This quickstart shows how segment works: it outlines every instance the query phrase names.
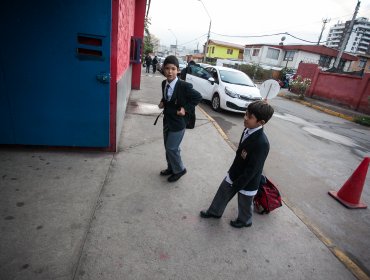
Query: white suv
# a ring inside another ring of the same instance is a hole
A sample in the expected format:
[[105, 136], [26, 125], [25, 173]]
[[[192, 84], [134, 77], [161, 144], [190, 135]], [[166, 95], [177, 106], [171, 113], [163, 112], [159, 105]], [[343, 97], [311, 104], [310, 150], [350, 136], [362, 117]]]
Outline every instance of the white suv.
[[249, 77], [243, 72], [230, 68], [218, 66], [212, 66], [204, 68], [197, 65], [191, 65], [186, 77], [186, 81], [192, 84], [195, 89], [202, 95], [203, 99], [211, 101], [212, 107], [215, 111], [219, 111], [222, 109], [235, 112], [245, 112], [249, 104], [254, 101], [262, 99], [259, 89], [257, 87]]

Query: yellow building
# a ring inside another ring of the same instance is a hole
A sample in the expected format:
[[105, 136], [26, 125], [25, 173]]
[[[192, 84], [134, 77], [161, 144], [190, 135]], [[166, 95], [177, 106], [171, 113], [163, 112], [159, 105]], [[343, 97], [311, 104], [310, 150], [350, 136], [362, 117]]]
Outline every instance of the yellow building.
[[216, 58], [229, 59], [243, 59], [244, 46], [226, 42], [215, 40], [211, 40], [211, 38], [208, 42], [207, 55], [206, 53], [207, 58], [211, 58], [218, 59]]

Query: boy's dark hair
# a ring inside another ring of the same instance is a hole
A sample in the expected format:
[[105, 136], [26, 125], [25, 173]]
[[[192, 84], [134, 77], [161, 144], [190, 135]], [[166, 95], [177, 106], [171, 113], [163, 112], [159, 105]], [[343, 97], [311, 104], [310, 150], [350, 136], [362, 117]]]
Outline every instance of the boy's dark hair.
[[273, 107], [266, 102], [264, 101], [255, 101], [251, 103], [250, 103], [247, 109], [247, 112], [254, 115], [256, 117], [257, 121], [261, 121], [262, 120], [266, 123], [269, 121], [272, 116], [274, 112], [274, 111]]
[[166, 57], [163, 63], [163, 66], [166, 66], [168, 64], [174, 64], [178, 69], [179, 67], [179, 63], [177, 58], [175, 57], [177, 56], [171, 55], [170, 55]]

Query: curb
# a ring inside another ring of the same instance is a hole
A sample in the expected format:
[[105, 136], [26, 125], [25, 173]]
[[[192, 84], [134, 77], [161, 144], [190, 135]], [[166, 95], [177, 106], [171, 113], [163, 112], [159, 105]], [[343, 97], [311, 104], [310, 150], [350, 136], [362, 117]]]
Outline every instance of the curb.
[[278, 96], [281, 97], [288, 99], [306, 106], [309, 107], [311, 107], [315, 109], [334, 116], [342, 118], [349, 121], [354, 121], [354, 117], [349, 116], [342, 113], [337, 112], [321, 106], [311, 103], [307, 101], [301, 100], [297, 98], [293, 97], [289, 97], [287, 96], [283, 93], [279, 93]]
[[215, 120], [203, 109], [199, 106], [198, 107], [198, 108], [206, 117], [212, 124], [216, 129], [222, 137], [233, 150], [236, 151], [237, 149], [237, 147], [231, 142], [229, 138], [223, 130]]

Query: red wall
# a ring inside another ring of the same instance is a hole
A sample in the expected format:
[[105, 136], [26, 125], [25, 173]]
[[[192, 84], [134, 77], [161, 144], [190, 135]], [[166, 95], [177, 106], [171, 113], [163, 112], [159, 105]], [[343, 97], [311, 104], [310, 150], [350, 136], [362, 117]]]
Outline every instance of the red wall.
[[[135, 20], [134, 35], [137, 37], [143, 38], [144, 36], [144, 22], [146, 7], [146, 0], [136, 0]], [[132, 89], [140, 89], [140, 80], [142, 67], [141, 63], [137, 63], [139, 64], [133, 64], [132, 77]]]
[[297, 75], [299, 75], [305, 78], [309, 78], [312, 80], [316, 71], [318, 67], [318, 65], [316, 64], [304, 63], [300, 63], [297, 71]]
[[351, 108], [355, 108], [357, 104], [358, 98], [358, 94], [357, 90], [361, 82], [361, 78], [353, 76], [321, 72], [318, 76], [313, 94], [323, 96], [328, 99], [337, 101], [340, 103], [347, 105]]
[[359, 101], [357, 105], [358, 107], [358, 111], [370, 114], [370, 73], [366, 73], [360, 87], [360, 92], [362, 92], [362, 96]]
[[370, 97], [370, 74], [368, 73], [362, 77], [350, 75], [325, 72], [321, 71], [316, 64], [311, 64], [301, 63], [296, 73], [304, 78], [311, 78], [312, 83], [307, 93], [308, 96], [314, 97], [314, 96], [322, 98], [347, 106], [352, 109], [356, 110], [363, 113], [370, 114], [369, 95]]
[[134, 34], [135, 14], [135, 0], [120, 0], [119, 7], [118, 35], [117, 42], [117, 81], [119, 81], [122, 75], [127, 69], [129, 67], [130, 59], [130, 42], [131, 38]]
[[[131, 37], [140, 34], [142, 35], [138, 37], [143, 37], [144, 27], [144, 21], [146, 4], [146, 0], [112, 0], [112, 19], [111, 52], [111, 64], [110, 103], [110, 140], [109, 151], [116, 151], [117, 145], [117, 130], [120, 131], [117, 127], [117, 111], [122, 108], [124, 109], [126, 104], [120, 105], [120, 108], [117, 108], [118, 104], [117, 95], [117, 85], [126, 73], [130, 66], [130, 49]], [[139, 81], [137, 82], [140, 86], [140, 73], [135, 73], [136, 63], [132, 67], [132, 80]], [[132, 84], [127, 85], [130, 91]], [[128, 100], [128, 94], [124, 97]]]

